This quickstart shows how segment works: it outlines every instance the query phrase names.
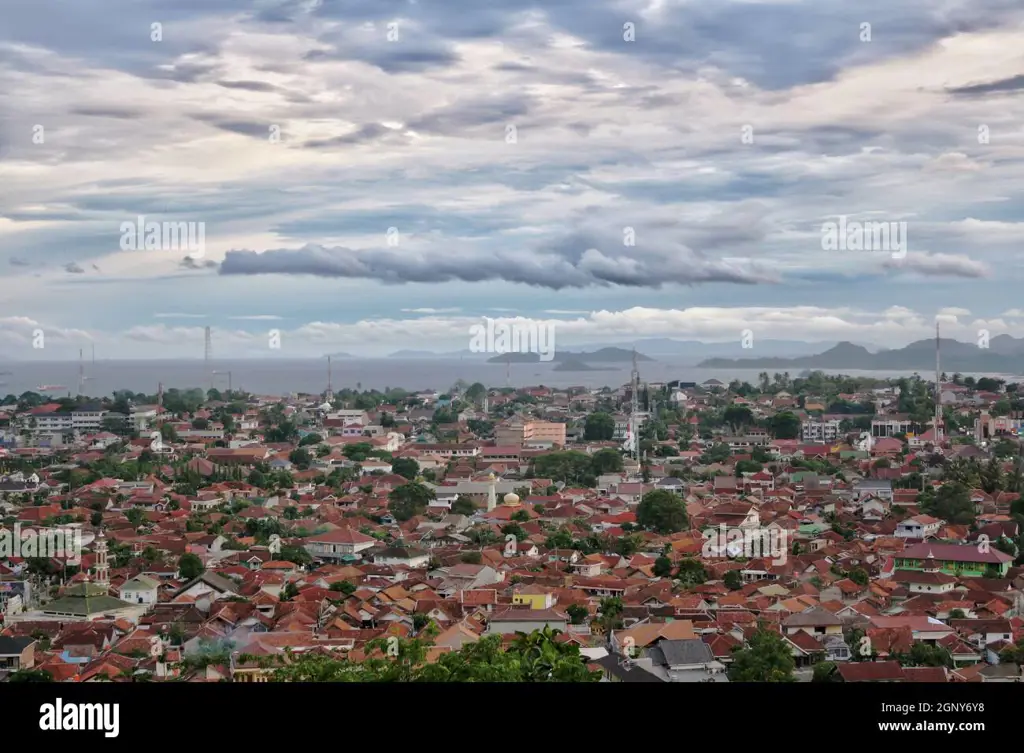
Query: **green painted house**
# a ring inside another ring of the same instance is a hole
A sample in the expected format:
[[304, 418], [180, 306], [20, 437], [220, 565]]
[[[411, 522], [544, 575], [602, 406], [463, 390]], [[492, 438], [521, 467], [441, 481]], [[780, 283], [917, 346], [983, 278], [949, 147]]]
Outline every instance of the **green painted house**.
[[1013, 561], [1012, 557], [996, 549], [991, 543], [984, 544], [943, 544], [923, 542], [906, 549], [894, 557], [896, 569], [930, 571], [935, 570], [955, 575], [982, 577], [990, 567], [998, 571], [1001, 577], [1007, 573]]

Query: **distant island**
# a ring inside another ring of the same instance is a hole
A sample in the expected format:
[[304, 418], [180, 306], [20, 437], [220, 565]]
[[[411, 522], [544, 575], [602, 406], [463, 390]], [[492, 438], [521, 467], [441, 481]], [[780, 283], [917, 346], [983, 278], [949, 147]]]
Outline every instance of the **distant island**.
[[617, 369], [610, 367], [599, 367], [591, 366], [579, 360], [574, 359], [570, 359], [558, 363], [558, 364], [552, 371], [565, 372], [582, 372], [605, 371], [613, 371]]
[[356, 359], [360, 357], [344, 352], [328, 353], [324, 357], [334, 358], [341, 359]]
[[[847, 370], [934, 371], [936, 364], [936, 346], [934, 338], [914, 342], [902, 348], [873, 353], [861, 346], [848, 342], [841, 342], [832, 348], [816, 355], [787, 358], [774, 357], [739, 359], [711, 358], [698, 364], [698, 368], [721, 369], [791, 369]], [[1024, 371], [1024, 338], [1016, 339], [1008, 335], [1000, 335], [990, 339], [987, 348], [975, 343], [964, 343], [950, 339], [940, 339], [942, 371], [1013, 373]]]
[[392, 359], [427, 359], [450, 358], [461, 358], [467, 355], [480, 355], [467, 350], [439, 353], [421, 350], [399, 350], [388, 355], [387, 358]]
[[[551, 360], [555, 362], [575, 361], [584, 363], [588, 362], [611, 363], [631, 363], [633, 358], [633, 350], [609, 347], [590, 352], [557, 351]], [[487, 363], [541, 363], [540, 354], [533, 352], [513, 352], [494, 356], [488, 359]], [[637, 352], [636, 357], [638, 362], [644, 361], [649, 362], [655, 360]]]

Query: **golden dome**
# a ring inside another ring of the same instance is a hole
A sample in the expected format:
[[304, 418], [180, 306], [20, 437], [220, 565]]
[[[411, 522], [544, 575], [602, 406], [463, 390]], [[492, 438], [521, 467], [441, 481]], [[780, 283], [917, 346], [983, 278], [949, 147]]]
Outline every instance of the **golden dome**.
[[505, 504], [512, 506], [520, 504], [520, 499], [518, 495], [514, 493], [510, 492], [505, 495], [503, 499]]

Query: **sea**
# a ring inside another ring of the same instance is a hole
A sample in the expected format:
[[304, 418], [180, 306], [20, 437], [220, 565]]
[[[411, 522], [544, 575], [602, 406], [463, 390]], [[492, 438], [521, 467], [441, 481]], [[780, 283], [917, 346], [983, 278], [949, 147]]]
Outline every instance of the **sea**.
[[[161, 383], [165, 389], [216, 388], [224, 391], [229, 386], [256, 394], [285, 396], [296, 393], [321, 393], [329, 386], [326, 359], [245, 359], [213, 361], [209, 365], [201, 359], [163, 360], [137, 360], [57, 361], [7, 362], [0, 365], [0, 396], [33, 391], [60, 397], [82, 394], [95, 397], [108, 396], [118, 389], [155, 395]], [[630, 382], [632, 363], [605, 364], [590, 371], [557, 371], [555, 362], [527, 363], [488, 363], [484, 360], [452, 358], [426, 359], [371, 358], [332, 359], [331, 386], [336, 392], [344, 388], [361, 390], [399, 388], [412, 392], [429, 390], [446, 391], [460, 379], [468, 383], [480, 382], [489, 388], [539, 386], [562, 388], [578, 386], [592, 389], [620, 387]], [[641, 380], [648, 383], [678, 380], [701, 383], [713, 378], [727, 383], [735, 378], [755, 384], [762, 369], [702, 369], [690, 362], [663, 357], [658, 360], [641, 362], [638, 367]], [[880, 378], [910, 376], [917, 372], [889, 372], [842, 370], [843, 374]], [[973, 376], [1009, 377], [1004, 375], [978, 373]], [[790, 376], [796, 378], [803, 370], [790, 370]], [[80, 368], [84, 378], [79, 392]], [[922, 372], [921, 376], [928, 380], [932, 375]]]

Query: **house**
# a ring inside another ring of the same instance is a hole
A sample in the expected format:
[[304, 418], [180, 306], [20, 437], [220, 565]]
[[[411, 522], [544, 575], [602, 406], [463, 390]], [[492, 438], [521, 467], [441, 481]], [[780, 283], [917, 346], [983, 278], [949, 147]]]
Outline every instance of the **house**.
[[651, 670], [657, 675], [662, 676], [669, 682], [728, 682], [724, 664], [715, 659], [711, 647], [700, 638], [676, 640], [663, 640], [652, 646], [647, 652], [647, 656], [652, 666]]
[[897, 682], [904, 681], [905, 677], [903, 669], [898, 661], [879, 661], [875, 662], [848, 662], [837, 665], [837, 670], [841, 679], [844, 683], [853, 682]]
[[25, 636], [19, 637], [8, 637], [0, 636], [0, 673], [7, 671], [15, 671], [32, 668], [35, 661], [35, 649], [38, 643], [37, 639]]
[[383, 565], [400, 565], [415, 569], [427, 567], [431, 556], [427, 551], [399, 546], [381, 550], [372, 556], [373, 563]]
[[545, 627], [564, 632], [568, 630], [569, 619], [565, 614], [552, 609], [534, 609], [519, 607], [512, 607], [504, 612], [492, 615], [488, 620], [487, 633], [494, 634], [513, 635], [518, 632], [530, 633], [544, 629]]
[[935, 536], [945, 521], [923, 514], [901, 521], [897, 526], [894, 535], [899, 538], [923, 539]]
[[120, 598], [125, 602], [137, 604], [152, 604], [157, 602], [159, 582], [145, 575], [139, 575], [123, 584], [119, 592]]
[[221, 597], [228, 597], [237, 595], [238, 589], [233, 581], [210, 571], [205, 571], [181, 587], [175, 595], [176, 600], [182, 596], [198, 601], [200, 597], [208, 597], [212, 596], [214, 600]]
[[813, 607], [802, 612], [791, 615], [783, 620], [782, 625], [788, 637], [802, 631], [814, 636], [841, 636], [843, 624], [840, 618], [821, 607]]
[[891, 505], [893, 498], [892, 482], [889, 480], [875, 479], [862, 479], [855, 482], [853, 486], [853, 497], [858, 500], [873, 496], [883, 500]]
[[553, 609], [555, 602], [554, 595], [548, 590], [541, 587], [529, 585], [518, 589], [512, 598], [513, 605], [520, 606], [526, 606], [534, 610], [544, 610]]
[[331, 561], [349, 561], [361, 559], [361, 553], [377, 545], [377, 540], [372, 537], [350, 528], [341, 528], [321, 534], [317, 534], [304, 540], [304, 548], [316, 559]]
[[960, 576], [983, 576], [990, 567], [1001, 577], [1005, 576], [1014, 558], [994, 548], [976, 545], [938, 544], [924, 542], [906, 549], [895, 557], [895, 564], [898, 569], [917, 570], [928, 572], [943, 572]]

